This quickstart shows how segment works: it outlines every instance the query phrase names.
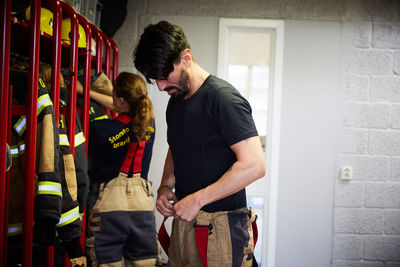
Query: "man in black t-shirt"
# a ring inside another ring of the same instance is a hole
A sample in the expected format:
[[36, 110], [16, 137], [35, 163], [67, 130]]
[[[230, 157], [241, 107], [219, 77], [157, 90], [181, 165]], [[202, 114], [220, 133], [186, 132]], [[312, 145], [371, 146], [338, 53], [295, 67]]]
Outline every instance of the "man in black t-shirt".
[[155, 81], [160, 91], [164, 91], [171, 95], [166, 112], [168, 128], [167, 134], [169, 147], [156, 203], [157, 210], [166, 217], [173, 215], [174, 219], [169, 250], [169, 266], [231, 266], [251, 266], [256, 263], [253, 259], [254, 243], [251, 224], [254, 219], [254, 213], [246, 207], [245, 187], [265, 175], [265, 166], [263, 153], [258, 135], [251, 113], [251, 108], [249, 104], [232, 85], [221, 79], [211, 75], [194, 61], [189, 45], [181, 28], [166, 21], [162, 21], [156, 24], [147, 26], [140, 38], [134, 53], [135, 67], [144, 75], [148, 82]]

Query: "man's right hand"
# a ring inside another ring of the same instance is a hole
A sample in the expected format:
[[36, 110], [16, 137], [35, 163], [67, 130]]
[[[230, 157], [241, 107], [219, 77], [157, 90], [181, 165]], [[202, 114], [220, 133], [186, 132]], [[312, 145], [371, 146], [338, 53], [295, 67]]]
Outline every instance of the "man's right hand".
[[158, 194], [156, 203], [156, 207], [159, 212], [164, 216], [165, 216], [169, 217], [174, 215], [173, 203], [178, 201], [174, 193], [169, 186], [162, 186], [158, 189], [157, 194]]

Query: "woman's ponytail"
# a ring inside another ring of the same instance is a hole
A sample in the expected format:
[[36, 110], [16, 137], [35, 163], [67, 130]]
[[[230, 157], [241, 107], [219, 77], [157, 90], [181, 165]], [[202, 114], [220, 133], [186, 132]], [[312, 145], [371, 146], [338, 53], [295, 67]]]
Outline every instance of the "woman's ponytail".
[[128, 103], [130, 108], [130, 112], [133, 118], [132, 121], [134, 132], [135, 130], [136, 137], [139, 141], [145, 139], [147, 134], [153, 129], [154, 125], [153, 126], [154, 121], [153, 108], [152, 102], [148, 96], [146, 83], [144, 81], [139, 75], [131, 73], [125, 72], [121, 72], [118, 76], [115, 82], [114, 89], [118, 97], [122, 97]]

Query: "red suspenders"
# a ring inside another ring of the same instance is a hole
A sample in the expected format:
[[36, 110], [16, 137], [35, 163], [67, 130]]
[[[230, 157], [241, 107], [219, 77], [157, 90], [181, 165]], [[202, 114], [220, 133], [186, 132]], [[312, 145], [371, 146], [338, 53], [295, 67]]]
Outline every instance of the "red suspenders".
[[120, 170], [122, 172], [129, 174], [130, 167], [133, 160], [133, 173], [140, 173], [141, 171], [141, 167], [142, 161], [145, 145], [146, 140], [143, 140], [138, 143], [136, 142], [131, 142], [129, 145], [128, 153], [127, 154]]
[[[120, 167], [120, 171], [124, 173], [129, 174], [130, 167], [133, 160], [133, 173], [140, 173], [141, 171], [142, 160], [146, 141], [144, 140], [143, 140], [139, 142], [131, 142], [129, 145], [128, 151], [124, 161], [121, 168]], [[122, 122], [126, 124], [130, 123], [132, 119], [131, 117], [125, 114], [121, 114], [115, 119]]]
[[159, 230], [158, 235], [159, 240], [160, 244], [168, 256], [168, 250], [170, 242], [170, 238], [166, 230], [165, 225], [165, 221], [169, 218], [165, 216]]
[[[210, 231], [209, 226], [203, 226], [195, 225], [195, 231], [197, 248], [199, 255], [204, 267], [207, 267], [207, 251], [208, 243], [209, 229]], [[211, 223], [210, 226], [212, 226]]]

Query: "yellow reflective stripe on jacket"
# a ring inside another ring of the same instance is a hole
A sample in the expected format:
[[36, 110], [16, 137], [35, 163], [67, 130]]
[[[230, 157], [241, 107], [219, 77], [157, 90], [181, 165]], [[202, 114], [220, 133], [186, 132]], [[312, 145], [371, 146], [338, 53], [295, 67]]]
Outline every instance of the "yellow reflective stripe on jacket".
[[52, 102], [48, 94], [44, 94], [38, 98], [37, 109], [37, 115], [39, 115], [44, 108], [52, 105]]
[[8, 227], [8, 236], [12, 236], [20, 234], [22, 234], [23, 227], [22, 223], [18, 223], [16, 224], [9, 224]]
[[107, 115], [104, 115], [97, 117], [92, 120], [97, 120], [108, 119], [108, 116]]
[[79, 213], [79, 216], [82, 221], [83, 217], [84, 213]]
[[14, 145], [10, 147], [12, 157], [15, 158], [25, 153], [25, 144], [22, 142], [21, 141], [18, 145]]
[[14, 130], [15, 130], [21, 137], [24, 132], [26, 128], [26, 116], [21, 116], [17, 122], [13, 125]]
[[79, 207], [77, 207], [67, 212], [62, 214], [58, 224], [55, 226], [60, 227], [61, 227], [75, 221], [75, 220], [79, 219]]
[[60, 145], [69, 146], [69, 143], [68, 138], [66, 134], [59, 134]]
[[[37, 115], [39, 115], [44, 108], [52, 105], [52, 102], [48, 94], [44, 94], [38, 98], [37, 109]], [[26, 128], [26, 116], [21, 116], [17, 122], [15, 123], [13, 127], [17, 133], [18, 133], [21, 137], [24, 132]]]
[[86, 141], [85, 137], [83, 133], [84, 132], [80, 132], [76, 134], [75, 137], [75, 147], [79, 146], [80, 145]]
[[13, 158], [18, 157], [19, 153], [18, 147], [16, 144], [15, 146], [11, 146], [10, 149], [12, 157]]
[[25, 144], [23, 141], [18, 144], [19, 146], [18, 145], [19, 153], [20, 154], [24, 154], [25, 152]]
[[57, 195], [62, 197], [62, 193], [61, 184], [56, 182], [43, 181], [39, 181], [41, 182], [38, 182], [38, 187], [37, 194], [38, 194]]

